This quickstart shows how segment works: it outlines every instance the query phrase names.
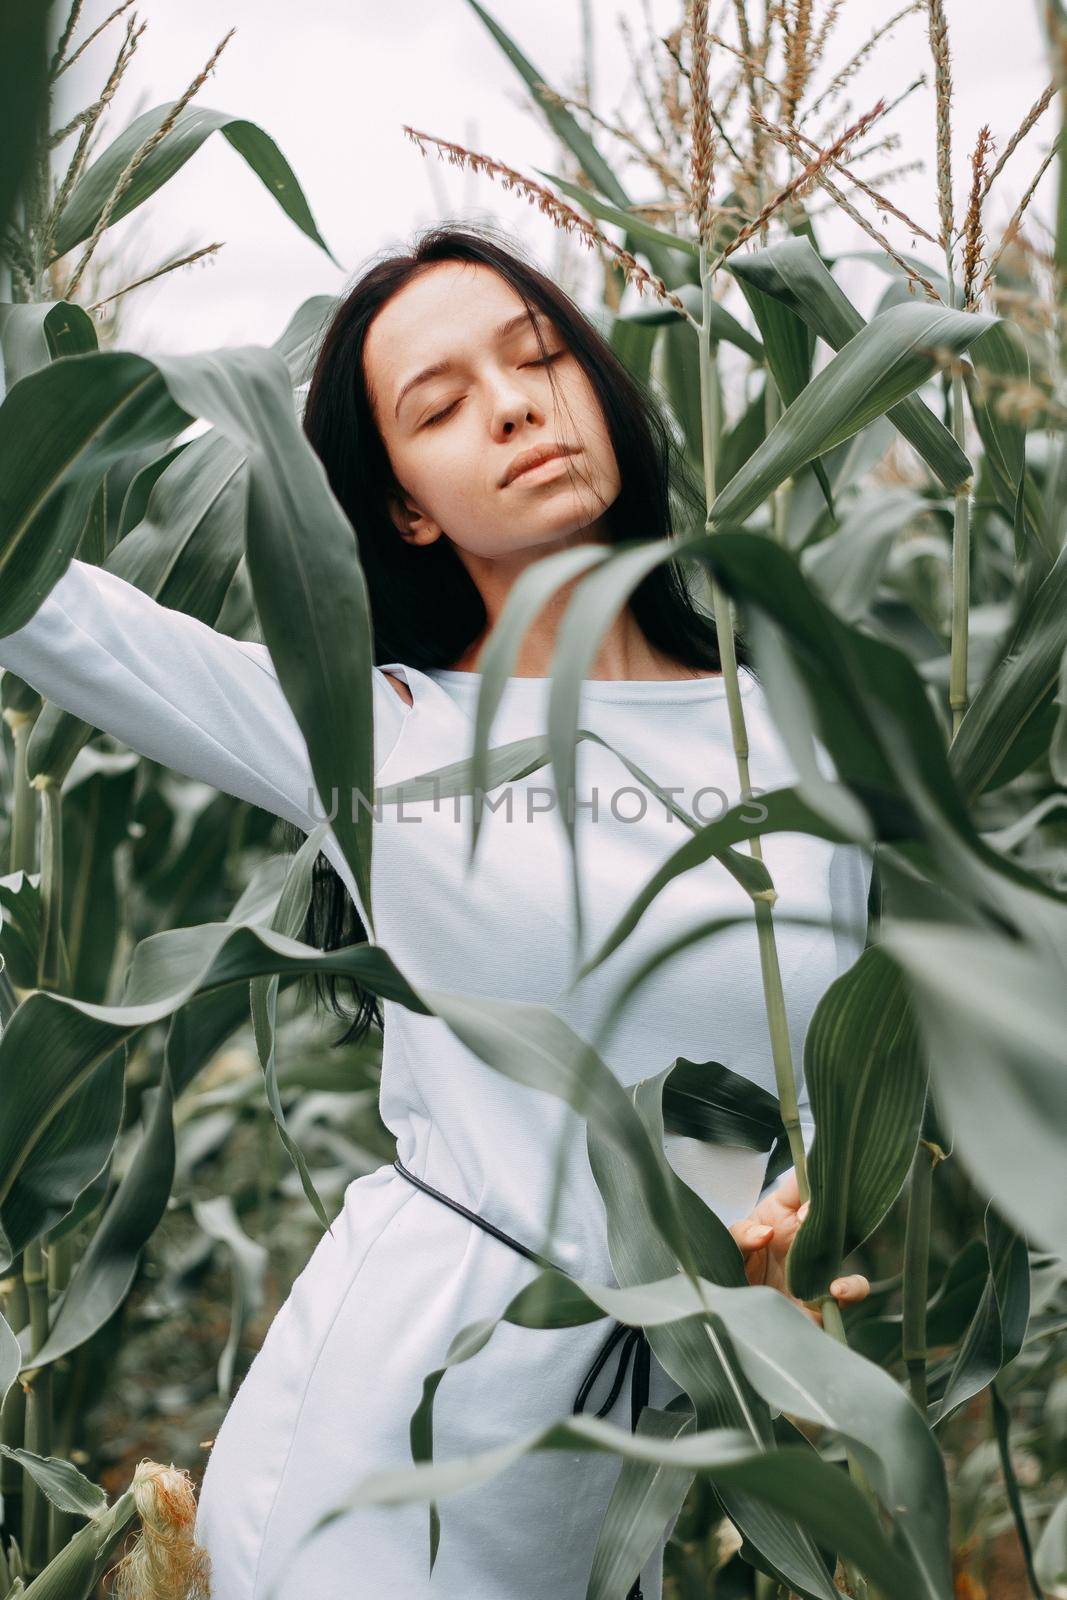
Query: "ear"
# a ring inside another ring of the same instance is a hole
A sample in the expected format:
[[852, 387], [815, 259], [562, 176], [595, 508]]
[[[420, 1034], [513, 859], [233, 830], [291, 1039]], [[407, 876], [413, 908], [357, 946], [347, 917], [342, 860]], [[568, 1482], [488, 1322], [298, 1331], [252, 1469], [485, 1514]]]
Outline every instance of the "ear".
[[428, 514], [422, 512], [410, 497], [391, 491], [386, 498], [391, 519], [405, 541], [417, 545], [430, 544], [440, 537], [443, 530]]

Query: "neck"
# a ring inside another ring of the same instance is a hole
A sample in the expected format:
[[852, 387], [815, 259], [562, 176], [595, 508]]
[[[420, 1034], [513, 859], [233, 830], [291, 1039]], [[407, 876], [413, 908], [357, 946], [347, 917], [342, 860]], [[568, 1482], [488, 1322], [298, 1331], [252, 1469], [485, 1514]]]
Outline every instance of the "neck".
[[[484, 558], [461, 550], [456, 550], [479, 589], [487, 612], [487, 624], [480, 636], [451, 665], [453, 670], [478, 671], [480, 654], [503, 611], [514, 582], [535, 561], [573, 545], [604, 542], [597, 524], [569, 536], [550, 546], [516, 552], [505, 560]], [[612, 622], [584, 676], [593, 679], [651, 679], [698, 675], [649, 644], [628, 606]], [[526, 631], [512, 666], [512, 676], [548, 677], [563, 616], [586, 572], [559, 586]]]

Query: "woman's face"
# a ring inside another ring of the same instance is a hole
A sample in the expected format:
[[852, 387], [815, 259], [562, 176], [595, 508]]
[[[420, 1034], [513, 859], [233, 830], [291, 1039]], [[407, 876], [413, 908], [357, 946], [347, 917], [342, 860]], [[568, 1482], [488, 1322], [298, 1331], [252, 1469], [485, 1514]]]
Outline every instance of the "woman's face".
[[[538, 313], [555, 384], [555, 392], [522, 299], [495, 271], [478, 263], [441, 262], [424, 271], [390, 299], [372, 320], [364, 344], [364, 371], [373, 411], [402, 495], [391, 499], [391, 514], [402, 536], [419, 545], [447, 536], [470, 571], [487, 577], [492, 566], [520, 567], [556, 546], [603, 537], [597, 524], [621, 491], [621, 480], [601, 407], [588, 377], [545, 315]], [[520, 456], [537, 446], [560, 447], [573, 451], [505, 481]]]

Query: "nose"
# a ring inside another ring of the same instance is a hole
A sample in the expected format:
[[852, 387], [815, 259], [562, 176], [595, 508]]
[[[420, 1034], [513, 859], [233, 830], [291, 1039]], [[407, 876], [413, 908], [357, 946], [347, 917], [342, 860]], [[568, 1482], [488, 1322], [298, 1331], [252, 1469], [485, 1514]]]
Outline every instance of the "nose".
[[525, 425], [535, 426], [546, 422], [545, 412], [534, 395], [525, 390], [512, 373], [501, 379], [493, 399], [492, 420], [492, 430], [494, 438], [508, 440]]

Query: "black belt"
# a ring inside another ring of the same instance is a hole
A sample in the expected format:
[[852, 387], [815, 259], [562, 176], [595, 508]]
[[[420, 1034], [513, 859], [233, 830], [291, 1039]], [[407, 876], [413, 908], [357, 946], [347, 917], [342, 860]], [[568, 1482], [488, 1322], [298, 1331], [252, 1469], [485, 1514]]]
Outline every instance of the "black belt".
[[[620, 1346], [617, 1371], [608, 1397], [594, 1415], [604, 1417], [615, 1402], [621, 1390], [631, 1353], [633, 1357], [631, 1381], [631, 1430], [635, 1432], [642, 1409], [648, 1404], [651, 1349], [644, 1329], [616, 1321], [582, 1381], [571, 1412], [580, 1413], [596, 1379], [614, 1349]], [[395, 1169], [425, 1192], [446, 1204], [528, 1259], [543, 1267], [563, 1272], [555, 1263], [515, 1239], [476, 1212], [438, 1190], [410, 1172], [397, 1157], [393, 1163]], [[626, 1600], [643, 1600], [639, 1576], [628, 1592]]]

